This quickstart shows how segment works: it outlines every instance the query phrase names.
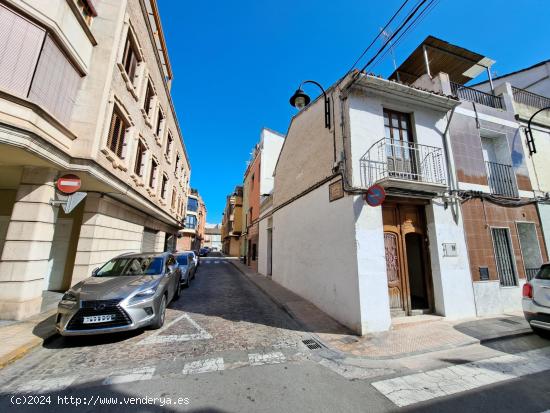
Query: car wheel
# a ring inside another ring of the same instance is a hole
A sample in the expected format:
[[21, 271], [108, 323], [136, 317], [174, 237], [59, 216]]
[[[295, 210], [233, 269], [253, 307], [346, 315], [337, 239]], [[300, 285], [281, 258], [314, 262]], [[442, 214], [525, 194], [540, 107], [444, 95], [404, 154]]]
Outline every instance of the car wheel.
[[543, 329], [534, 327], [531, 326], [532, 329], [534, 333], [543, 338], [545, 338], [549, 339], [550, 337], [550, 331], [548, 330]]
[[165, 319], [166, 307], [167, 304], [166, 295], [163, 295], [159, 306], [158, 313], [157, 317], [155, 321], [151, 326], [152, 329], [158, 329], [162, 327], [164, 323]]

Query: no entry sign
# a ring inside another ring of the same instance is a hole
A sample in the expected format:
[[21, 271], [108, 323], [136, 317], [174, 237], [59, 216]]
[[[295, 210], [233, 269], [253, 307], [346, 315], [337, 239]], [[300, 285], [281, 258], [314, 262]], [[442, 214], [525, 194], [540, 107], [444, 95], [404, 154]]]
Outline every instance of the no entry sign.
[[72, 194], [76, 192], [80, 189], [81, 185], [81, 181], [79, 177], [73, 174], [66, 174], [57, 179], [56, 184], [57, 189], [61, 192], [65, 194]]
[[383, 187], [379, 185], [372, 185], [368, 190], [365, 196], [365, 199], [368, 205], [375, 207], [380, 205], [384, 202], [386, 195], [385, 191]]

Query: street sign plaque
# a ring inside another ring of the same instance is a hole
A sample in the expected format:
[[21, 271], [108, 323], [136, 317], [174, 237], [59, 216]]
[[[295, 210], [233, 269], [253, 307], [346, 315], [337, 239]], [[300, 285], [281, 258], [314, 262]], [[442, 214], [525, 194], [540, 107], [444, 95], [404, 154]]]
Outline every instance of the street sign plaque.
[[384, 201], [386, 197], [385, 191], [383, 187], [377, 184], [375, 184], [369, 188], [365, 195], [365, 199], [368, 205], [374, 207], [381, 205]]
[[66, 203], [63, 203], [62, 206], [63, 209], [66, 214], [70, 213], [86, 196], [88, 194], [85, 192], [76, 192], [74, 193], [68, 197]]

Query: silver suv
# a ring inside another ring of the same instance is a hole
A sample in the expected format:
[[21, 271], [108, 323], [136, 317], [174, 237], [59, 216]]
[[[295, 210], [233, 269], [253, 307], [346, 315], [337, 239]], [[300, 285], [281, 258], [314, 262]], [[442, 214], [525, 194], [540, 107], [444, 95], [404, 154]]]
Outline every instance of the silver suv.
[[112, 259], [101, 267], [94, 270], [92, 276], [78, 283], [65, 293], [58, 306], [56, 325], [57, 331], [64, 336], [97, 334], [131, 330], [144, 327], [159, 328], [164, 324], [166, 308], [169, 303], [180, 296], [181, 288], [181, 272], [173, 255], [169, 253], [131, 253], [121, 255]]
[[522, 304], [525, 317], [529, 323], [534, 332], [546, 335], [550, 334], [550, 264], [542, 264], [542, 266], [535, 277], [523, 286], [523, 297]]

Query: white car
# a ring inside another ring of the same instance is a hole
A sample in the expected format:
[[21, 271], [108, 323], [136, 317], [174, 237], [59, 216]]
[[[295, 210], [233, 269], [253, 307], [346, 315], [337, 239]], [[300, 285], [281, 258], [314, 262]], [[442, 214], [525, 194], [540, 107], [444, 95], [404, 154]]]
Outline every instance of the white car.
[[191, 251], [182, 251], [177, 253], [178, 255], [181, 254], [188, 254], [190, 260], [191, 259], [193, 262], [192, 275], [194, 279], [196, 272], [197, 268], [199, 265], [200, 264], [199, 257], [194, 251], [190, 250]]
[[542, 265], [536, 276], [523, 286], [523, 297], [522, 304], [525, 317], [528, 322], [535, 333], [543, 335], [550, 335], [550, 262]]

